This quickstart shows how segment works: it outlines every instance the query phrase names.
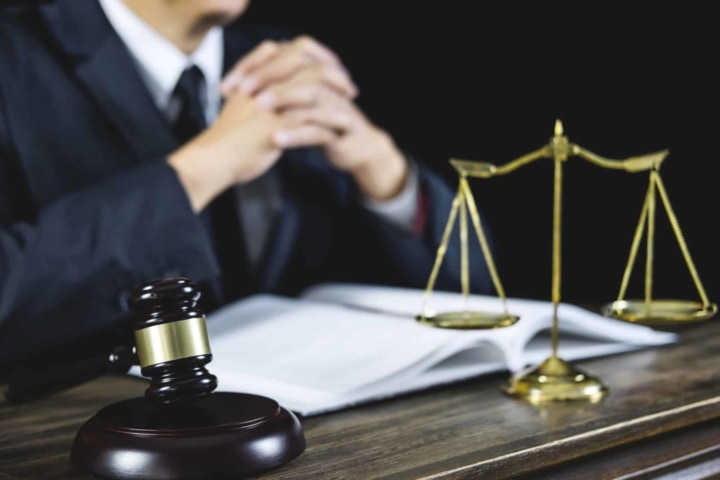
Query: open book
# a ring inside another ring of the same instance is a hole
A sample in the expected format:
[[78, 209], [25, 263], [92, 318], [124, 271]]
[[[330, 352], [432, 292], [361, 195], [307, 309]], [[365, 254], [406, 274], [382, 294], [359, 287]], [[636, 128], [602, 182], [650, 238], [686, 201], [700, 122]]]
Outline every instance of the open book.
[[[283, 406], [305, 416], [329, 412], [361, 403], [494, 372], [507, 371], [511, 374], [527, 366], [540, 363], [551, 354], [550, 330], [553, 314], [552, 302], [506, 298], [508, 312], [521, 318], [512, 326], [488, 330], [456, 330], [435, 328], [418, 323], [415, 318], [423, 304], [424, 290], [353, 284], [322, 284], [307, 290], [298, 298], [264, 295], [250, 297], [226, 306], [208, 316], [207, 323], [213, 359], [207, 368], [219, 378], [218, 390], [260, 394], [275, 399]], [[559, 331], [559, 357], [569, 361], [673, 343], [677, 335], [605, 317], [570, 304], [561, 303], [558, 307]], [[472, 294], [465, 300], [460, 293], [436, 291], [429, 296], [425, 311], [456, 311], [465, 309], [493, 312], [505, 311], [500, 298]], [[139, 367], [130, 371], [139, 376]]]

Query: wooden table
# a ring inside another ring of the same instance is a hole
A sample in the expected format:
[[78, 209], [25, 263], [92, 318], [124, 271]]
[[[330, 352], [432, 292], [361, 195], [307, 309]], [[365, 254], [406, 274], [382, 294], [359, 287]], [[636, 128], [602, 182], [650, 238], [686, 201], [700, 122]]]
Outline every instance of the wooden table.
[[[499, 388], [508, 376], [495, 375], [302, 420], [308, 446], [305, 452], [291, 463], [259, 476], [264, 479], [368, 479], [553, 478], [651, 478], [669, 472], [682, 472], [676, 479], [708, 478], [720, 473], [720, 322], [713, 320], [683, 330], [679, 344], [582, 362], [575, 365], [600, 378], [611, 390], [602, 403], [560, 403], [537, 407], [504, 395]], [[140, 379], [108, 376], [46, 399], [19, 405], [0, 403], [0, 479], [79, 479], [92, 477], [75, 472], [69, 462], [69, 454], [75, 433], [84, 421], [106, 404], [142, 394], [146, 383]]]

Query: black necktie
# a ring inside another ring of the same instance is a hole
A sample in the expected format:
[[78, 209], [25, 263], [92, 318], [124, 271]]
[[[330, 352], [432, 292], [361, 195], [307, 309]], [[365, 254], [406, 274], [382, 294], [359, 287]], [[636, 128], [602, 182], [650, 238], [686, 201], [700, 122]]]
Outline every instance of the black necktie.
[[[238, 297], [247, 281], [245, 273], [244, 245], [235, 205], [232, 189], [228, 189], [211, 202], [201, 215], [213, 238], [223, 277], [221, 288], [224, 301], [229, 301]], [[179, 113], [173, 125], [173, 131], [181, 144], [191, 139], [207, 126], [203, 99], [204, 77], [202, 71], [195, 65], [184, 70], [180, 77], [173, 93], [173, 98], [180, 103]]]
[[202, 94], [204, 85], [204, 77], [202, 71], [196, 66], [192, 66], [185, 69], [182, 73], [177, 83], [172, 97], [180, 104], [180, 109], [177, 117], [173, 125], [173, 130], [179, 142], [184, 143], [192, 138], [205, 128], [207, 124], [204, 111], [203, 98]]

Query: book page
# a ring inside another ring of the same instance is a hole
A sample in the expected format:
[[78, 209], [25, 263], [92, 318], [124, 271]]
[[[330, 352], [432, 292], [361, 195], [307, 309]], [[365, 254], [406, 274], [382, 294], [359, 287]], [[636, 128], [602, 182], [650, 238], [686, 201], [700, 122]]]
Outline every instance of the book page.
[[[517, 323], [504, 328], [484, 330], [455, 330], [429, 327], [416, 321], [424, 294], [422, 290], [366, 285], [326, 284], [307, 291], [301, 299], [260, 294], [243, 299], [219, 309], [206, 318], [213, 359], [207, 369], [218, 377], [218, 390], [253, 393], [274, 398], [282, 405], [304, 415], [326, 412], [372, 400], [503, 370], [513, 372], [544, 360], [552, 352], [548, 331], [552, 325], [553, 309], [550, 302], [521, 299], [507, 299], [508, 312], [521, 317]], [[560, 355], [570, 360], [609, 354], [675, 341], [675, 335], [608, 318], [572, 305], [561, 304], [558, 308], [560, 323]], [[473, 295], [466, 299], [456, 292], [435, 292], [428, 305], [438, 311], [477, 310], [502, 313], [504, 306], [499, 298]], [[140, 376], [139, 367], [129, 373]]]
[[[424, 290], [399, 287], [357, 284], [332, 283], [317, 285], [306, 290], [303, 294], [304, 298], [336, 303], [365, 309], [369, 311], [388, 312], [398, 315], [418, 315], [424, 306], [426, 316], [438, 312], [461, 311], [465, 310], [498, 313], [508, 312], [519, 317], [519, 321], [514, 325], [493, 331], [491, 338], [504, 350], [507, 358], [507, 367], [512, 371], [516, 371], [531, 363], [544, 359], [550, 352], [550, 339], [544, 344], [538, 337], [530, 344], [532, 339], [544, 331], [549, 332], [553, 319], [553, 304], [549, 301], [515, 298], [507, 298], [504, 303], [499, 297], [472, 294], [466, 297], [459, 292], [435, 291], [426, 299]], [[672, 333], [655, 330], [647, 326], [627, 322], [607, 317], [572, 304], [560, 303], [558, 307], [559, 330], [560, 336], [559, 348], [566, 353], [568, 360], [586, 358], [636, 349], [645, 346], [663, 345], [677, 341], [677, 336]], [[585, 338], [580, 344], [579, 338]], [[567, 336], [567, 343], [563, 342]]]
[[[286, 407], [305, 415], [336, 409], [356, 403], [442, 383], [446, 383], [473, 375], [505, 368], [504, 350], [486, 345], [491, 337], [510, 337], [510, 332], [468, 331], [429, 328], [418, 323], [409, 315], [382, 314], [325, 302], [268, 295], [256, 295], [225, 306], [207, 316], [207, 326], [213, 358], [207, 369], [218, 377], [218, 390], [253, 393], [273, 398]], [[460, 352], [468, 352], [478, 346], [475, 352], [462, 354], [454, 362], [447, 360]], [[423, 375], [437, 365], [443, 365], [430, 375]], [[140, 368], [134, 367], [130, 373], [140, 377]]]
[[[358, 307], [371, 311], [386, 312], [398, 315], [414, 316], [421, 312], [426, 294], [423, 290], [397, 287], [355, 284], [332, 283], [317, 285], [308, 289], [303, 294], [303, 298]], [[506, 311], [520, 318], [519, 322], [532, 323], [521, 329], [533, 335], [541, 328], [552, 325], [553, 304], [549, 301], [515, 298], [507, 298], [505, 303], [499, 297], [471, 294], [466, 298], [459, 292], [436, 291], [431, 293], [425, 305], [426, 314], [464, 310], [501, 313]], [[572, 304], [561, 303], [557, 306], [560, 329], [577, 334], [581, 333], [599, 338], [606, 338], [633, 344], [660, 345], [673, 340], [677, 336], [667, 332], [658, 331], [646, 326], [627, 322], [607, 317]]]
[[[288, 298], [261, 295], [230, 305], [209, 315], [207, 322], [213, 357], [210, 369], [216, 372], [221, 382], [232, 379], [234, 372], [250, 373], [270, 389], [274, 384], [283, 389], [292, 387], [304, 396], [324, 397], [338, 395], [392, 375], [420, 362], [425, 358], [444, 350], [455, 341], [466, 341], [461, 332], [426, 328], [410, 320], [350, 309], [334, 304], [325, 304]], [[246, 390], [253, 390], [253, 382], [245, 385]]]

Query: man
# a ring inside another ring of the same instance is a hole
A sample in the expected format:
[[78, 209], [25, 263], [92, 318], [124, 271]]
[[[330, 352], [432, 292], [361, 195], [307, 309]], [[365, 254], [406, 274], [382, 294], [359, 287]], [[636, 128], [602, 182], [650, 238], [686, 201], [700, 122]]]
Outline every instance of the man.
[[[247, 0], [59, 0], [7, 13], [0, 26], [0, 364], [101, 331], [128, 318], [127, 295], [137, 285], [169, 276], [186, 275], [203, 286], [206, 311], [255, 292], [294, 295], [310, 284], [325, 281], [355, 281], [425, 287], [455, 193], [429, 169], [399, 150], [390, 135], [365, 117], [353, 102], [358, 90], [335, 52], [309, 37], [290, 38], [272, 30], [245, 26], [240, 22]], [[454, 246], [447, 253], [435, 287], [439, 289], [459, 289], [459, 253]], [[490, 293], [491, 283], [480, 252], [471, 252], [473, 291]]]

